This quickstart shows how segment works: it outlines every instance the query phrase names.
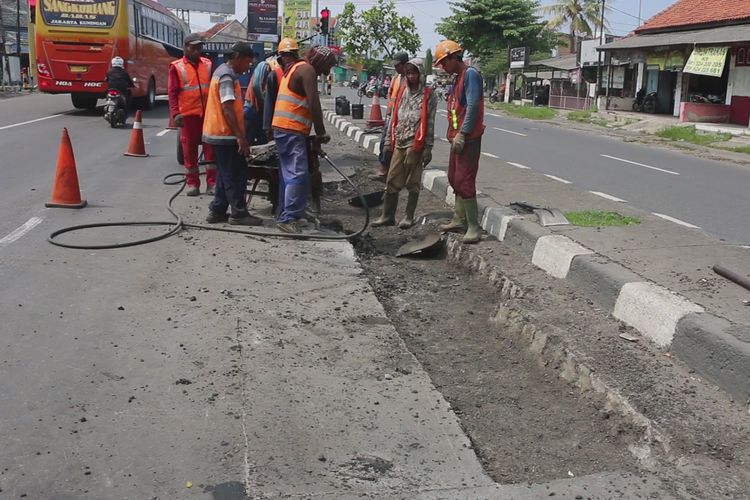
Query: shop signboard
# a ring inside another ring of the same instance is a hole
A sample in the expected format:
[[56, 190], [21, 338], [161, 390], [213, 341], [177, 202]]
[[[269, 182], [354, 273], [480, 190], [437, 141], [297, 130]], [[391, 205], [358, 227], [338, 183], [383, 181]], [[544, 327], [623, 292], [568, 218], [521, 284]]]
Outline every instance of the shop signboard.
[[263, 42], [278, 42], [278, 37], [277, 19], [278, 13], [278, 0], [248, 0], [247, 35], [248, 40]]
[[288, 37], [297, 40], [305, 39], [311, 37], [313, 34], [311, 27], [311, 18], [312, 0], [285, 0], [284, 4], [283, 27], [283, 37]]
[[111, 28], [114, 24], [118, 9], [118, 0], [68, 0], [64, 1], [46, 0], [41, 2], [41, 13], [46, 25], [51, 26], [101, 28]]
[[695, 47], [684, 68], [684, 72], [693, 74], [717, 77], [721, 77], [726, 62], [726, 58], [728, 51], [728, 47]]
[[218, 14], [224, 14], [235, 15], [235, 0], [159, 0], [159, 4], [171, 9]]
[[509, 60], [510, 60], [510, 68], [513, 69], [519, 68], [523, 68], [527, 65], [529, 56], [529, 47], [518, 47], [516, 48], [511, 48]]

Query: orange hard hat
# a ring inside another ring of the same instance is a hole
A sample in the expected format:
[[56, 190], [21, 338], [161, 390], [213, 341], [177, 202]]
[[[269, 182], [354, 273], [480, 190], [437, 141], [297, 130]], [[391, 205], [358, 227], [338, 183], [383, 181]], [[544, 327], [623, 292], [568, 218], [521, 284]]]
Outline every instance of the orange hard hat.
[[299, 47], [297, 41], [291, 38], [283, 38], [280, 42], [278, 48], [278, 53], [299, 52]]
[[452, 54], [456, 53], [463, 52], [463, 48], [457, 43], [451, 40], [445, 40], [438, 43], [435, 50], [435, 58], [433, 66], [437, 66], [444, 58]]

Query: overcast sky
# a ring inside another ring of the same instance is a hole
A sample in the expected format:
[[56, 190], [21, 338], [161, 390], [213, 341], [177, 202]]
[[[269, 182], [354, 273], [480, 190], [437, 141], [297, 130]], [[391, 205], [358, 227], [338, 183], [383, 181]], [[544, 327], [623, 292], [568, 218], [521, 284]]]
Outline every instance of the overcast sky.
[[[396, 0], [399, 12], [403, 15], [414, 17], [422, 43], [422, 52], [428, 47], [433, 47], [442, 38], [435, 31], [435, 25], [444, 17], [450, 15], [450, 9], [446, 0]], [[611, 32], [618, 35], [625, 35], [638, 25], [639, 5], [641, 3], [641, 14], [644, 21], [675, 2], [677, 0], [607, 0], [607, 4], [613, 8], [609, 18]], [[319, 10], [328, 7], [334, 16], [341, 12], [346, 0], [318, 0]], [[237, 10], [236, 15], [240, 20], [245, 17], [247, 10], [247, 0], [235, 0]], [[376, 3], [376, 0], [355, 0], [358, 10], [365, 9]], [[201, 16], [193, 15], [194, 24], [200, 23], [202, 28], [208, 28], [208, 22]], [[555, 0], [542, 0], [542, 4], [555, 4]], [[315, 8], [315, 0], [312, 0], [312, 7]]]

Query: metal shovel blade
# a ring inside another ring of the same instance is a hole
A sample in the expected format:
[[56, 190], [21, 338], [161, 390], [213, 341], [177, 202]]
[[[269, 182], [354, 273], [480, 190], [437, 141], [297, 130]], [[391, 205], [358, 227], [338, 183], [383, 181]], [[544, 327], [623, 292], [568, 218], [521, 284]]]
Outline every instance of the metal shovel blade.
[[556, 208], [539, 208], [534, 210], [534, 212], [537, 216], [540, 224], [545, 227], [550, 226], [554, 226], [569, 225], [570, 223], [561, 210]]
[[421, 256], [429, 257], [437, 254], [442, 247], [442, 238], [440, 233], [430, 233], [403, 245], [396, 251], [396, 256], [400, 257], [419, 254]]

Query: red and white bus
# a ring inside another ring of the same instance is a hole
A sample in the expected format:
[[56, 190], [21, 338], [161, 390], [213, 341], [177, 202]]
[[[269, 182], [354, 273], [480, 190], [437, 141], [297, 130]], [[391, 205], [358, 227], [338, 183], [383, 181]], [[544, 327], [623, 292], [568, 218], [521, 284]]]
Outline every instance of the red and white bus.
[[112, 57], [119, 56], [125, 60], [126, 67], [135, 84], [132, 94], [138, 104], [147, 109], [153, 107], [156, 95], [167, 93], [169, 63], [182, 55], [182, 42], [189, 29], [187, 25], [162, 5], [151, 0], [38, 0], [35, 13], [38, 87], [40, 91], [50, 93], [70, 93], [75, 108], [94, 108], [98, 98], [104, 97], [106, 90], [106, 76]]

